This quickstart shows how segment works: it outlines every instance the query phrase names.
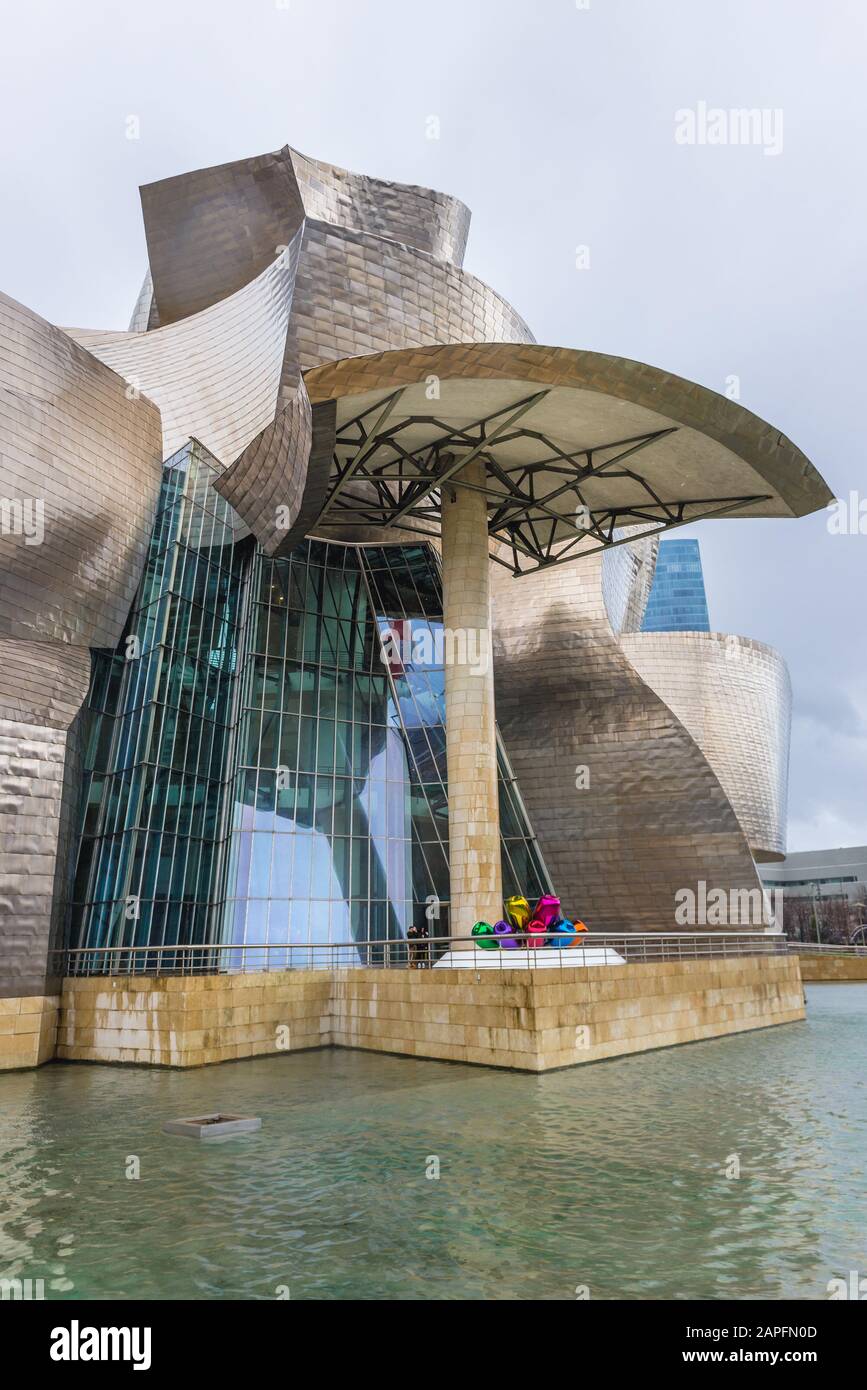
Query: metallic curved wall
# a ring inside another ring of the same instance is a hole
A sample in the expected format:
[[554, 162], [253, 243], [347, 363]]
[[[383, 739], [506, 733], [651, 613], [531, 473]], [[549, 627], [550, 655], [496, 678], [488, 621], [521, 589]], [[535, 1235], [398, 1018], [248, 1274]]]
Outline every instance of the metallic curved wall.
[[153, 293], [160, 325], [166, 326], [193, 315], [236, 293], [263, 272], [292, 240], [303, 222], [304, 208], [291, 162], [281, 151], [195, 171], [143, 186], [140, 190]]
[[287, 148], [274, 154], [181, 176], [141, 189], [151, 265], [132, 317], [138, 331], [110, 333], [70, 330], [75, 339], [160, 405], [166, 458], [193, 436], [229, 471], [218, 487], [269, 554], [285, 552], [301, 539], [323, 493], [330, 456], [323, 412], [315, 426], [300, 372], [333, 360], [405, 347], [468, 342], [533, 342], [528, 326], [502, 297], [460, 268], [469, 220], [469, 212], [459, 201], [423, 188], [384, 183], [299, 157]]
[[145, 398], [130, 399], [124, 382], [65, 334], [13, 300], [0, 295], [0, 495], [4, 510], [0, 534], [0, 832], [0, 995], [36, 996], [45, 993], [49, 955], [64, 906], [71, 810], [76, 793], [77, 745], [73, 725], [88, 688], [91, 646], [113, 646], [120, 637], [141, 572], [152, 525], [161, 474], [160, 418], [157, 408]]
[[453, 196], [416, 185], [408, 185], [357, 174], [305, 156], [287, 147], [295, 172], [307, 217], [398, 241], [458, 266], [462, 265], [468, 236], [471, 214], [466, 205]]
[[154, 327], [149, 300], [152, 292], [158, 323], [166, 325], [191, 315], [229, 296], [260, 274], [297, 232], [304, 218], [397, 242], [459, 267], [462, 263], [470, 221], [470, 211], [457, 199], [430, 189], [375, 179], [307, 158], [285, 145], [281, 150], [169, 178], [141, 187], [141, 200], [148, 246], [151, 282], [144, 285], [135, 327]]
[[89, 651], [57, 643], [20, 641], [0, 638], [0, 938], [0, 997], [46, 994], [50, 951], [58, 944], [68, 871], [69, 847], [76, 790], [77, 746], [70, 730], [87, 693], [90, 674]]
[[162, 457], [168, 458], [194, 436], [226, 467], [276, 417], [300, 243], [297, 239], [288, 253], [277, 258], [263, 272], [237, 293], [178, 323], [141, 333], [106, 333], [70, 330], [76, 340], [159, 405], [163, 424]]
[[111, 646], [118, 640], [138, 582], [153, 519], [161, 472], [160, 418], [157, 408], [147, 399], [129, 399], [125, 383], [65, 334], [10, 298], [0, 295], [0, 426], [4, 445], [0, 465], [0, 498], [41, 503], [44, 538], [36, 544], [4, 524], [0, 529], [0, 636], [72, 643], [81, 646]]
[[534, 342], [527, 324], [502, 296], [464, 270], [400, 243], [366, 233], [307, 220], [291, 324], [303, 370], [327, 361], [407, 347], [466, 342]]
[[467, 273], [397, 243], [309, 221], [286, 250], [242, 290], [180, 322], [145, 333], [115, 333], [70, 329], [73, 338], [159, 404], [163, 419], [166, 458], [191, 437], [197, 438], [227, 467], [275, 417], [284, 362], [307, 370], [324, 362], [399, 348], [447, 343], [533, 340], [525, 323], [501, 296]]
[[658, 694], [689, 731], [709, 761], [733, 807], [754, 855], [761, 862], [782, 859], [785, 854], [789, 748], [791, 721], [791, 684], [785, 661], [773, 648], [747, 638], [710, 633], [635, 633], [621, 634], [622, 649], [642, 679]]
[[640, 632], [654, 576], [659, 541], [649, 537], [604, 553], [602, 584], [606, 612], [623, 651], [638, 674], [680, 720], [706, 756], [729, 799], [757, 862], [777, 861], [785, 855], [789, 757], [792, 697], [789, 673], [783, 658], [773, 648], [748, 638], [704, 632]]
[[[564, 904], [598, 930], [674, 930], [675, 892], [704, 880], [708, 889], [756, 889], [760, 886], [749, 848], [733, 809], [710, 764], [683, 724], [631, 666], [609, 621], [603, 594], [602, 563], [599, 556], [513, 580], [496, 567], [492, 580], [497, 717], [502, 736], [546, 864]], [[617, 560], [626, 590], [636, 582], [625, 561]]]

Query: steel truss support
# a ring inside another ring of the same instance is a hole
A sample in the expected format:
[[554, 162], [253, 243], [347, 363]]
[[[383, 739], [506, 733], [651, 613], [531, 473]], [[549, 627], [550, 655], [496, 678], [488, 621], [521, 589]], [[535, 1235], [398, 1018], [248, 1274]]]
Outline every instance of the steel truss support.
[[[623, 543], [700, 520], [724, 515], [769, 499], [770, 494], [664, 499], [630, 460], [677, 431], [675, 426], [574, 451], [566, 450], [541, 432], [519, 423], [549, 393], [542, 389], [466, 426], [456, 426], [433, 415], [414, 415], [389, 423], [403, 392], [401, 388], [340, 427], [336, 436], [332, 482], [321, 516], [332, 530], [396, 526], [425, 535], [439, 534], [442, 520], [440, 489], [464, 488], [485, 495], [490, 539], [509, 549], [511, 561], [495, 553], [491, 556], [518, 576]], [[601, 479], [630, 481], [642, 492], [641, 500], [610, 507], [590, 507], [583, 492], [588, 481]], [[529, 462], [509, 463], [503, 448], [517, 441], [538, 444], [538, 456]], [[623, 538], [618, 531], [639, 526], [642, 531]], [[422, 445], [413, 441], [421, 428], [429, 436]], [[467, 467], [477, 460], [484, 465], [484, 473]]]

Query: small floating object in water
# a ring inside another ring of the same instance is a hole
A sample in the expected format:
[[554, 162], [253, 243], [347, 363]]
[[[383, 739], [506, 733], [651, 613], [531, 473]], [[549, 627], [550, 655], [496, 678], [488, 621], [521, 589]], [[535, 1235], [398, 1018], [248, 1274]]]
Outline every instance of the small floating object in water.
[[261, 1128], [262, 1122], [260, 1117], [246, 1117], [218, 1112], [213, 1114], [167, 1121], [163, 1125], [163, 1132], [182, 1136], [209, 1139], [256, 1131]]

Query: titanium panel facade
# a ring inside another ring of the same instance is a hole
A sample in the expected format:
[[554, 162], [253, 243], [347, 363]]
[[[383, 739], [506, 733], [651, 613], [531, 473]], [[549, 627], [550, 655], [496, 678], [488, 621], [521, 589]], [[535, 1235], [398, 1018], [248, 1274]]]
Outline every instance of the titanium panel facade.
[[[296, 235], [304, 218], [398, 243], [461, 267], [469, 227], [470, 211], [458, 199], [425, 188], [375, 179], [308, 158], [286, 146], [279, 151], [177, 176], [141, 187], [141, 195], [155, 305], [161, 325], [176, 322], [226, 298], [258, 276]], [[146, 311], [140, 307], [139, 324]]]
[[193, 316], [238, 292], [268, 268], [297, 235], [304, 219], [304, 209], [292, 166], [284, 150], [172, 177], [140, 188], [153, 297], [160, 325], [167, 326]]
[[286, 147], [294, 167], [307, 217], [402, 243], [458, 267], [462, 266], [470, 225], [471, 211], [456, 197], [416, 185], [408, 185], [357, 174], [305, 156]]
[[785, 855], [789, 751], [791, 723], [791, 684], [785, 661], [773, 648], [744, 637], [711, 633], [634, 632], [620, 635], [623, 651], [642, 679], [655, 691], [689, 731], [711, 764], [736, 814], [757, 862], [780, 860]]
[[230, 297], [178, 323], [140, 334], [69, 330], [76, 340], [159, 406], [163, 425], [162, 458], [169, 458], [191, 438], [197, 438], [224, 467], [228, 467], [277, 414], [286, 356], [287, 337], [300, 241], [295, 243], [250, 283]]
[[134, 333], [108, 333], [71, 329], [74, 338], [159, 404], [163, 417], [165, 458], [196, 437], [230, 473], [219, 488], [268, 553], [287, 552], [303, 537], [303, 521], [312, 517], [328, 477], [321, 470], [308, 478], [310, 448], [324, 455], [326, 443], [315, 435], [300, 372], [338, 358], [424, 344], [476, 341], [533, 341], [527, 325], [503, 298], [460, 268], [470, 215], [459, 201], [427, 190], [371, 180], [310, 161], [302, 161], [300, 192], [288, 148], [276, 154], [171, 179], [141, 190], [152, 263], [133, 315]]
[[0, 639], [0, 997], [38, 996], [47, 993], [51, 951], [60, 944], [63, 910], [68, 896], [69, 853], [77, 789], [77, 742], [72, 727], [88, 689], [91, 659], [87, 650], [62, 644]]
[[[65, 642], [84, 647], [115, 644], [120, 634], [139, 578], [153, 518], [161, 472], [159, 411], [148, 399], [129, 399], [124, 381], [62, 332], [7, 296], [0, 296], [0, 428], [3, 444], [0, 466], [0, 499], [12, 506], [11, 521], [0, 526], [0, 637]], [[16, 503], [39, 524], [36, 536], [29, 536], [14, 524]]]
[[157, 408], [145, 398], [130, 399], [123, 381], [65, 334], [13, 300], [0, 295], [0, 495], [3, 511], [0, 531], [0, 996], [37, 996], [46, 992], [51, 950], [57, 940], [67, 896], [71, 818], [78, 787], [77, 713], [88, 689], [91, 647], [118, 642], [142, 570], [160, 479], [160, 420]]
[[[603, 595], [602, 560], [598, 555], [558, 569], [539, 571], [516, 582], [496, 568], [493, 578], [493, 623], [498, 724], [556, 892], [596, 930], [675, 930], [676, 891], [706, 881], [707, 891], [760, 888], [753, 860], [738, 819], [711, 765], [684, 725], [634, 670], [610, 624]], [[621, 578], [613, 583], [632, 583], [622, 560]]]

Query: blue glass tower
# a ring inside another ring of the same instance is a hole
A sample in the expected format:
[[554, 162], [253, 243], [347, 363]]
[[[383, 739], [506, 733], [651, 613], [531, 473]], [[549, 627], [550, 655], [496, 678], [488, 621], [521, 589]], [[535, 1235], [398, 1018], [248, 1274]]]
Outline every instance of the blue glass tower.
[[645, 632], [685, 631], [708, 632], [710, 627], [699, 545], [696, 539], [667, 539], [660, 542], [654, 580], [641, 629]]

